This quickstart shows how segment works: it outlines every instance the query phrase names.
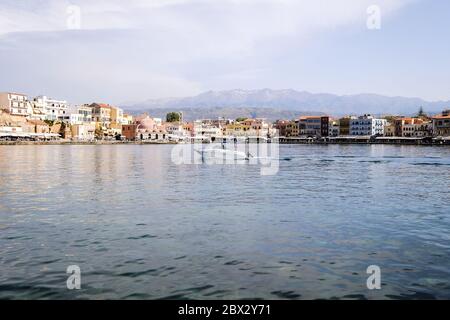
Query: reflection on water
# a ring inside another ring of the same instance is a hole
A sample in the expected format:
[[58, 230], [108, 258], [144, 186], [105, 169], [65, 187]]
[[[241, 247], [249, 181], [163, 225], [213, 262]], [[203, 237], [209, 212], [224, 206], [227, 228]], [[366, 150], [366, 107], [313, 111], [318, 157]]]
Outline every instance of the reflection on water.
[[[122, 146], [0, 146], [0, 298], [87, 298], [91, 299], [112, 298], [148, 299], [164, 298], [225, 299], [258, 298], [284, 299], [338, 298], [347, 299], [415, 299], [450, 298], [450, 178], [450, 148], [395, 146], [281, 146], [281, 152], [280, 172], [274, 176], [260, 176], [260, 167], [245, 165], [173, 165], [170, 160], [171, 146]], [[374, 263], [382, 269], [382, 290], [369, 291], [366, 287], [366, 268]], [[66, 267], [73, 264], [81, 266], [82, 291], [66, 290]]]

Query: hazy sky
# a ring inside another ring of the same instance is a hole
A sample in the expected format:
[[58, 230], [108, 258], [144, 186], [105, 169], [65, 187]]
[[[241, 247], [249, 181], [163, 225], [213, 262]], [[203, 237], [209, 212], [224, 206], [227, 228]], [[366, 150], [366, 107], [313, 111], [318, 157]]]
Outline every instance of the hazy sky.
[[[314, 92], [326, 92], [340, 94], [373, 93], [419, 97], [431, 100], [450, 99], [450, 1], [445, 0], [166, 0], [0, 0], [0, 91], [17, 91], [33, 95], [44, 94], [76, 103], [96, 101], [119, 103], [138, 101], [153, 98], [193, 95], [207, 90], [272, 88], [277, 89], [289, 88]], [[367, 29], [367, 8], [375, 3], [381, 10], [381, 30]]]

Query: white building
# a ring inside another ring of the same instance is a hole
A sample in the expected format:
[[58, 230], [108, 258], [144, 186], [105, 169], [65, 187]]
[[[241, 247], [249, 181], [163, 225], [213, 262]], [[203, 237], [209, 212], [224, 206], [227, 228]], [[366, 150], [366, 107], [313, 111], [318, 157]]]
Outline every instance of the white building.
[[43, 110], [45, 113], [45, 120], [62, 120], [69, 117], [68, 110], [68, 106], [67, 101], [63, 100], [58, 100], [49, 98], [46, 96], [39, 96], [34, 98], [32, 102], [34, 109], [39, 110]]
[[204, 123], [202, 120], [198, 120], [194, 122], [193, 127], [193, 134], [195, 137], [202, 138], [209, 138], [222, 136], [222, 130], [221, 128], [208, 123]]
[[172, 123], [166, 123], [165, 126], [165, 131], [170, 135], [175, 136], [181, 138], [185, 136], [185, 132], [182, 123], [178, 122], [174, 122]]
[[70, 114], [70, 124], [82, 124], [89, 123], [93, 122], [92, 108], [87, 105], [82, 105], [75, 108], [74, 112]]
[[387, 120], [383, 119], [377, 119], [370, 115], [359, 116], [357, 119], [350, 119], [350, 135], [355, 136], [369, 136], [384, 135], [384, 127], [387, 123]]
[[6, 110], [12, 115], [28, 117], [32, 114], [32, 107], [28, 99], [27, 95], [23, 94], [15, 93], [0, 93], [0, 109]]

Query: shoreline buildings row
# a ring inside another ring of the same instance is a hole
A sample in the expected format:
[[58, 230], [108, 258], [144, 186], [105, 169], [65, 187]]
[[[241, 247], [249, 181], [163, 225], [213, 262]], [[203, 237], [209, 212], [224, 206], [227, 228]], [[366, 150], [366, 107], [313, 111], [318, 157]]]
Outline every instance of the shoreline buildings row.
[[450, 110], [444, 110], [441, 114], [429, 117], [421, 111], [417, 117], [387, 116], [378, 118], [371, 115], [351, 116], [335, 118], [326, 115], [302, 116], [293, 120], [281, 120], [271, 123], [263, 119], [202, 119], [190, 122], [183, 121], [182, 114], [176, 113], [177, 117], [168, 121], [145, 114], [134, 117], [124, 112], [121, 108], [102, 103], [95, 103], [72, 106], [65, 100], [52, 99], [46, 96], [31, 98], [24, 94], [16, 93], [0, 93], [0, 139], [20, 139], [45, 140], [62, 138], [77, 141], [110, 140], [173, 142], [213, 142], [222, 139], [248, 140], [252, 138], [261, 139], [270, 139], [276, 137], [291, 138], [327, 139], [339, 137], [384, 137], [423, 138], [450, 137]]
[[392, 116], [388, 116], [381, 118], [377, 118], [371, 115], [367, 114], [359, 116], [350, 116], [334, 119], [328, 116], [303, 116], [295, 120], [281, 120], [276, 122], [275, 126], [279, 131], [279, 135], [283, 137], [298, 137], [315, 138], [338, 137], [394, 137], [413, 138], [440, 137], [450, 137], [450, 110], [444, 110], [441, 114], [429, 117], [424, 114], [416, 117]]

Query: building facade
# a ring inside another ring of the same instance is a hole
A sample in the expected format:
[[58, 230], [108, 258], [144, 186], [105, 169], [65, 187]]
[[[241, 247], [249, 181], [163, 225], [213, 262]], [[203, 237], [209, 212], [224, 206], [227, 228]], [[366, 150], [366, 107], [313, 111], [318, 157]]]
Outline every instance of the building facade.
[[122, 126], [122, 135], [126, 140], [133, 141], [137, 139], [137, 124], [125, 124], [123, 125]]
[[332, 137], [336, 137], [339, 136], [340, 129], [339, 120], [334, 120], [330, 119], [329, 124], [329, 132], [328, 136]]
[[87, 141], [91, 141], [95, 139], [95, 130], [96, 128], [95, 123], [87, 123], [83, 124], [75, 124], [71, 125], [71, 131], [72, 137], [74, 140]]
[[200, 138], [206, 138], [211, 139], [221, 137], [223, 134], [222, 128], [219, 126], [215, 125], [212, 123], [206, 122], [206, 123], [201, 120], [198, 120], [193, 122], [193, 136]]
[[432, 118], [432, 125], [433, 135], [436, 136], [449, 137], [450, 135], [450, 110], [444, 110], [441, 115], [436, 116]]
[[303, 136], [312, 137], [327, 137], [329, 133], [329, 116], [304, 116], [299, 118], [299, 135]]
[[88, 105], [83, 105], [76, 108], [76, 112], [71, 114], [70, 117], [70, 122], [72, 125], [79, 124], [91, 123], [94, 122], [92, 112], [92, 108]]
[[352, 119], [356, 119], [356, 117], [352, 116], [348, 116], [339, 119], [339, 135], [342, 136], [349, 136], [350, 134], [350, 122]]
[[0, 109], [4, 110], [8, 112], [12, 115], [18, 116], [29, 117], [32, 113], [32, 107], [27, 95], [18, 93], [0, 93]]
[[68, 113], [68, 106], [67, 101], [63, 100], [58, 100], [50, 98], [46, 96], [38, 96], [31, 101], [35, 114], [39, 114], [44, 113], [45, 115], [45, 120], [49, 120], [54, 121], [59, 120], [63, 120], [71, 117]]
[[421, 118], [402, 117], [394, 119], [395, 132], [395, 136], [400, 137], [423, 137], [432, 135], [432, 123]]
[[384, 136], [384, 128], [387, 123], [387, 119], [377, 119], [370, 115], [364, 115], [354, 119], [350, 119], [350, 135], [355, 136]]

